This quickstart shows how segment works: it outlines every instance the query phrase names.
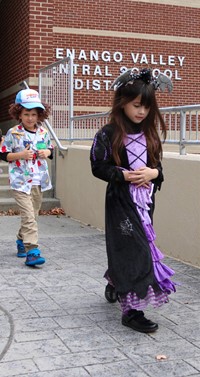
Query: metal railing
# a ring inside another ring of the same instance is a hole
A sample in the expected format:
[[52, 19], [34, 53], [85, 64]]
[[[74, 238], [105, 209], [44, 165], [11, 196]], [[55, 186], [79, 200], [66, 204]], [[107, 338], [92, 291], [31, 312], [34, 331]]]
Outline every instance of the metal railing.
[[[160, 108], [167, 127], [167, 138], [165, 141], [166, 144], [174, 144], [179, 145], [179, 151], [180, 155], [186, 154], [186, 145], [200, 145], [200, 131], [199, 127], [200, 119], [200, 105], [187, 105], [189, 106], [166, 107]], [[107, 123], [109, 119], [109, 112], [105, 112], [78, 116], [73, 116], [73, 109], [72, 109], [69, 117], [63, 128], [63, 123], [54, 120], [51, 124], [48, 120], [44, 121], [52, 137], [55, 141], [60, 151], [68, 150], [68, 147], [61, 144], [60, 140], [64, 140], [71, 142], [78, 140], [92, 140], [97, 131]], [[28, 85], [25, 80], [22, 84], [26, 89]], [[161, 131], [159, 129], [160, 136], [162, 137]]]
[[89, 114], [87, 115], [75, 116], [72, 118], [73, 124], [73, 140], [91, 140], [93, 139], [96, 132], [107, 123], [108, 123], [109, 116], [109, 112], [105, 112], [103, 113]]
[[[78, 140], [92, 140], [96, 132], [104, 125], [108, 122], [109, 116], [109, 112], [100, 113], [77, 116], [73, 115], [73, 100], [74, 96], [73, 81], [73, 61], [72, 57], [67, 57], [39, 70], [39, 91], [42, 102], [50, 104], [51, 110], [51, 115], [49, 121], [45, 121], [46, 124], [59, 149], [64, 150], [68, 148], [61, 144], [60, 140], [71, 142]], [[165, 144], [178, 144], [180, 154], [185, 154], [187, 145], [200, 144], [200, 132], [199, 127], [200, 105], [195, 105], [171, 107], [166, 107], [160, 109], [165, 121], [167, 128], [167, 138]], [[161, 131], [160, 135], [162, 139]]]
[[[165, 141], [166, 144], [175, 144], [179, 145], [179, 152], [181, 155], [186, 154], [186, 145], [200, 145], [200, 132], [199, 128], [200, 116], [200, 105], [191, 105], [189, 106], [165, 107], [160, 109], [166, 124], [167, 128], [167, 138]], [[92, 140], [95, 134], [102, 126], [108, 122], [109, 112], [101, 113], [86, 115], [79, 116], [75, 116], [72, 118], [73, 122], [73, 133], [74, 137], [73, 140]], [[159, 130], [160, 135], [162, 139], [162, 136], [160, 129]]]
[[166, 124], [167, 128], [167, 138], [165, 143], [170, 144], [179, 144], [179, 153], [182, 155], [186, 154], [186, 145], [200, 145], [200, 131], [199, 127], [200, 115], [200, 105], [189, 105], [187, 106], [183, 106], [171, 107], [159, 108], [162, 114]]
[[67, 57], [48, 66], [39, 70], [39, 90], [41, 101], [48, 104], [51, 109], [51, 113], [48, 121], [45, 122], [52, 136], [55, 140], [60, 150], [67, 150], [68, 148], [61, 145], [60, 140], [73, 140], [73, 120], [72, 122], [73, 115], [73, 61], [71, 57]]
[[[47, 127], [48, 131], [49, 130], [51, 137], [55, 140], [56, 144], [57, 145], [59, 150], [62, 151], [66, 150], [69, 148], [61, 145], [60, 141], [51, 125], [47, 119], [45, 119], [44, 122]], [[26, 81], [23, 81], [21, 84], [21, 86], [27, 89], [29, 89], [29, 87]]]

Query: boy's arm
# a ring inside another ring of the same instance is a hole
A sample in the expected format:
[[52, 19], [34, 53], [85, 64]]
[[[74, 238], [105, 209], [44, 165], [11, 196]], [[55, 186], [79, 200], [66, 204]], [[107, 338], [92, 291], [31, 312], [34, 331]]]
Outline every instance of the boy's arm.
[[9, 162], [7, 160], [7, 156], [9, 152], [3, 152], [5, 153], [0, 152], [0, 158], [2, 161]]
[[49, 156], [47, 157], [52, 160], [53, 158], [53, 149], [51, 148], [49, 148], [50, 153], [51, 152]]
[[13, 135], [13, 128], [9, 129], [5, 137], [0, 149], [0, 155], [2, 159], [3, 160], [9, 162], [10, 162], [23, 159], [28, 160], [32, 159], [33, 157], [33, 151], [29, 150], [30, 146], [28, 144], [27, 147], [23, 150], [18, 152], [14, 152], [14, 144], [15, 146]]
[[31, 160], [33, 157], [33, 151], [28, 149], [29, 147], [28, 145], [23, 151], [17, 152], [11, 152], [6, 150], [6, 147], [3, 146], [1, 149], [0, 153], [0, 157], [3, 161], [10, 162], [23, 159], [27, 160]]
[[26, 160], [31, 160], [33, 157], [33, 151], [29, 149], [28, 150], [29, 146], [27, 146], [23, 151], [17, 152], [9, 152], [7, 153], [7, 157], [6, 157], [8, 162], [10, 162], [23, 159]]
[[50, 156], [52, 156], [52, 151], [49, 147], [48, 149], [42, 149], [37, 151], [37, 154], [39, 158], [45, 159], [50, 158], [50, 159], [54, 158]]
[[[45, 140], [45, 144], [44, 142], [45, 147], [43, 149], [43, 145], [40, 150], [40, 148], [38, 148], [38, 156], [41, 158], [46, 158], [53, 159], [53, 151], [54, 147], [51, 143], [50, 135], [48, 131], [46, 129]], [[39, 153], [40, 152], [44, 151], [43, 152], [45, 151], [45, 153]], [[43, 142], [42, 141], [41, 144], [43, 144]], [[40, 143], [39, 141], [38, 144], [40, 144]]]

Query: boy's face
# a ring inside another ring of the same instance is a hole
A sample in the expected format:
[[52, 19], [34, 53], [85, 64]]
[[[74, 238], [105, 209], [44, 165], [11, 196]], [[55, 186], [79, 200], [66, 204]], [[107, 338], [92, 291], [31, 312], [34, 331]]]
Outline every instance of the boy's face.
[[38, 115], [38, 110], [36, 108], [34, 109], [29, 110], [25, 108], [23, 108], [19, 117], [20, 121], [22, 122], [26, 129], [30, 130], [34, 130], [39, 118]]

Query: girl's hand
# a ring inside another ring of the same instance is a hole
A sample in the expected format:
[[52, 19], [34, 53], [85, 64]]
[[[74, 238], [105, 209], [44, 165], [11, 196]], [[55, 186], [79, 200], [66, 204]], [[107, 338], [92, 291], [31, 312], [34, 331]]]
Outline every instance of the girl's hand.
[[42, 150], [38, 150], [37, 154], [39, 158], [45, 159], [49, 157], [51, 155], [51, 151], [48, 149], [40, 149]]
[[153, 179], [157, 178], [158, 174], [159, 174], [157, 169], [152, 169], [148, 167], [144, 166], [137, 170], [133, 171], [123, 171], [124, 176], [125, 180], [136, 185], [138, 187], [144, 186], [144, 187], [148, 188], [149, 186], [149, 182]]

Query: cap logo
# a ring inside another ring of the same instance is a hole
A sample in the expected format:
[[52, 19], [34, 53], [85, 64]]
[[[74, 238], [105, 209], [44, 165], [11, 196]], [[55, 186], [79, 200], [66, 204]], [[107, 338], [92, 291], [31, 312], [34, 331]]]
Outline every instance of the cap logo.
[[37, 99], [37, 102], [41, 102], [41, 101], [36, 93], [29, 93], [28, 95], [28, 93], [24, 96], [26, 97], [22, 99], [22, 103], [24, 103], [34, 101]]

